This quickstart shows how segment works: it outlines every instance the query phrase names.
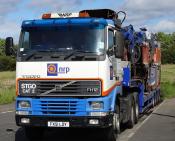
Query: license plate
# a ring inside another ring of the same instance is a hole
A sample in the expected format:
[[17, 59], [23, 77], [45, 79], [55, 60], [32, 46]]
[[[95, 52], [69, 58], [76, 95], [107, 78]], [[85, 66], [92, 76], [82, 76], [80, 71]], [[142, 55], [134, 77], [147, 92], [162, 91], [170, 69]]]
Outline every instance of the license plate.
[[49, 121], [48, 123], [48, 127], [70, 127], [70, 126], [69, 122], [59, 122]]

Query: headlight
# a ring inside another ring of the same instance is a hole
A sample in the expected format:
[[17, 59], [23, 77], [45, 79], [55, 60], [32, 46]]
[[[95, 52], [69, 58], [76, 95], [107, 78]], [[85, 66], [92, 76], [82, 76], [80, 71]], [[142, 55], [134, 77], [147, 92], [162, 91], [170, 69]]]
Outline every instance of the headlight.
[[93, 101], [95, 102], [90, 102], [90, 105], [91, 109], [96, 110], [100, 110], [104, 108], [104, 106], [103, 102], [97, 101]]
[[20, 108], [31, 108], [31, 105], [29, 101], [19, 101], [18, 106]]
[[37, 92], [37, 86], [36, 82], [32, 81], [19, 81], [19, 86], [18, 84], [19, 89], [18, 87], [19, 93], [21, 95], [35, 95]]

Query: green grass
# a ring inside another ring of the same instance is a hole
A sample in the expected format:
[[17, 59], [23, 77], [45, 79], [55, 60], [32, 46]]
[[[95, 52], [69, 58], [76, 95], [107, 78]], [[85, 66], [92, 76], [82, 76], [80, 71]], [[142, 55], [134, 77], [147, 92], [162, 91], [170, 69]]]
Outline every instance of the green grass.
[[16, 74], [16, 72], [12, 71], [14, 72], [8, 71], [4, 72], [0, 72], [0, 82], [4, 80], [15, 80]]
[[174, 98], [175, 96], [175, 83], [165, 82], [161, 84], [161, 93], [163, 98]]
[[15, 88], [11, 87], [13, 88], [4, 89], [0, 89], [0, 93], [1, 91], [0, 96], [0, 104], [5, 104], [12, 103], [15, 99], [16, 95], [15, 97]]
[[161, 93], [164, 99], [165, 98], [175, 98], [175, 65], [162, 65], [161, 74]]
[[16, 92], [14, 91], [16, 91], [15, 88], [15, 72], [11, 72], [10, 71], [6, 72], [0, 72], [0, 104], [7, 104], [13, 102], [15, 99]]

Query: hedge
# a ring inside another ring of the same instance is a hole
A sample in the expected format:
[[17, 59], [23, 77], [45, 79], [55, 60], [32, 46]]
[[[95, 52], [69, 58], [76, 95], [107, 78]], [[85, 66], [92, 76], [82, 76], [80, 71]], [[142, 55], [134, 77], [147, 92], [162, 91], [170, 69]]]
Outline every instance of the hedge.
[[14, 57], [0, 56], [0, 71], [14, 71], [16, 68], [16, 58]]

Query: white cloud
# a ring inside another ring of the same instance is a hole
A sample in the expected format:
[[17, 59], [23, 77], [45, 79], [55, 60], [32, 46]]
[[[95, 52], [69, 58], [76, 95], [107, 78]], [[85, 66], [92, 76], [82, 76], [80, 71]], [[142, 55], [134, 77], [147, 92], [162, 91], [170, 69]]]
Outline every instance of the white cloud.
[[139, 21], [146, 22], [148, 20], [150, 20], [156, 18], [163, 18], [163, 17], [167, 18], [169, 16], [174, 16], [175, 11], [175, 7], [174, 0], [125, 0], [125, 1], [122, 7], [125, 11], [127, 11], [129, 22], [141, 22]]
[[7, 19], [7, 15], [12, 13], [18, 11], [18, 4], [23, 0], [0, 0], [0, 25], [1, 23], [0, 28], [0, 38], [4, 38], [4, 39], [8, 36], [14, 37], [14, 38], [15, 43], [19, 42], [18, 41], [20, 26], [19, 27], [17, 23], [15, 22], [17, 21], [12, 21]]
[[28, 3], [28, 7], [33, 9], [37, 11], [39, 11], [43, 9], [46, 9], [50, 11], [55, 11], [53, 10], [61, 11], [65, 9], [70, 9], [70, 8], [78, 6], [82, 4], [82, 1], [80, 0], [68, 0], [70, 1], [61, 0], [57, 1], [59, 0], [43, 0], [41, 1], [31, 0], [29, 4]]
[[18, 43], [18, 40], [20, 32], [20, 25], [19, 25], [14, 21], [5, 21], [2, 25], [1, 23], [0, 30], [0, 38], [1, 38], [5, 39], [8, 35], [8, 37], [13, 37], [14, 38], [14, 42], [17, 43]]
[[[15, 42], [17, 43], [19, 36], [20, 30], [20, 26], [21, 22], [17, 23], [21, 20], [19, 19], [22, 14], [24, 13], [20, 13], [16, 12], [19, 10], [18, 7], [22, 2], [23, 4], [23, 11], [33, 12], [35, 12], [31, 14], [35, 18], [45, 12], [66, 11], [75, 11], [80, 9], [85, 6], [89, 7], [89, 9], [98, 7], [97, 2], [98, 1], [100, 2], [100, 0], [88, 0], [86, 2], [82, 0], [67, 0], [69, 1], [63, 0], [32, 0], [28, 1], [20, 0], [0, 0], [0, 38], [4, 38], [7, 36], [12, 36], [15, 38]], [[175, 17], [175, 0], [125, 0], [121, 3], [120, 4], [122, 5], [116, 5], [119, 3], [115, 1], [117, 0], [109, 0], [108, 3], [112, 3], [110, 8], [116, 9], [123, 10], [127, 12], [127, 20], [124, 25], [133, 24], [136, 30], [144, 25], [146, 25], [151, 30], [155, 32], [161, 31], [164, 32], [174, 32], [175, 30], [175, 20], [169, 20]], [[14, 13], [18, 13], [18, 14], [18, 18], [14, 21], [7, 19], [8, 15]], [[149, 24], [152, 20], [158, 22], [155, 24]], [[96, 4], [93, 3], [96, 2]], [[27, 16], [26, 19], [28, 19]]]
[[0, 0], [0, 22], [2, 23], [6, 17], [6, 15], [8, 15], [10, 13], [14, 12], [18, 10], [17, 8], [18, 4], [23, 0]]
[[157, 23], [158, 24], [151, 26], [153, 27], [149, 27], [155, 32], [163, 32], [170, 33], [175, 32], [175, 21], [165, 20], [163, 20]]
[[174, 0], [153, 0], [155, 1], [151, 0], [125, 0], [125, 4], [124, 2], [126, 8], [128, 8], [130, 10], [139, 11], [137, 10], [142, 11], [160, 11], [164, 12], [161, 10], [165, 10], [165, 11], [169, 10], [173, 10], [175, 6], [174, 4]]
[[[20, 32], [21, 22], [18, 22], [21, 20], [17, 19], [16, 21], [13, 21], [8, 18], [7, 19], [7, 15], [15, 13], [17, 13], [19, 4], [24, 2], [24, 0], [0, 0], [0, 24], [1, 22], [0, 31], [0, 38], [5, 38], [10, 36], [14, 37], [15, 43], [19, 42], [18, 41], [19, 36]], [[30, 11], [35, 10], [36, 15], [37, 13], [36, 11], [40, 10], [39, 14], [43, 13], [42, 11], [48, 10], [53, 11], [55, 10], [58, 11], [65, 9], [69, 9], [73, 7], [75, 7], [81, 5], [81, 0], [71, 0], [67, 1], [61, 0], [41, 0], [43, 1], [36, 0], [32, 0], [28, 2], [30, 3], [25, 3], [24, 7], [22, 8], [25, 8]], [[17, 16], [20, 17], [20, 16], [21, 15]], [[20, 14], [19, 12], [18, 14]]]

